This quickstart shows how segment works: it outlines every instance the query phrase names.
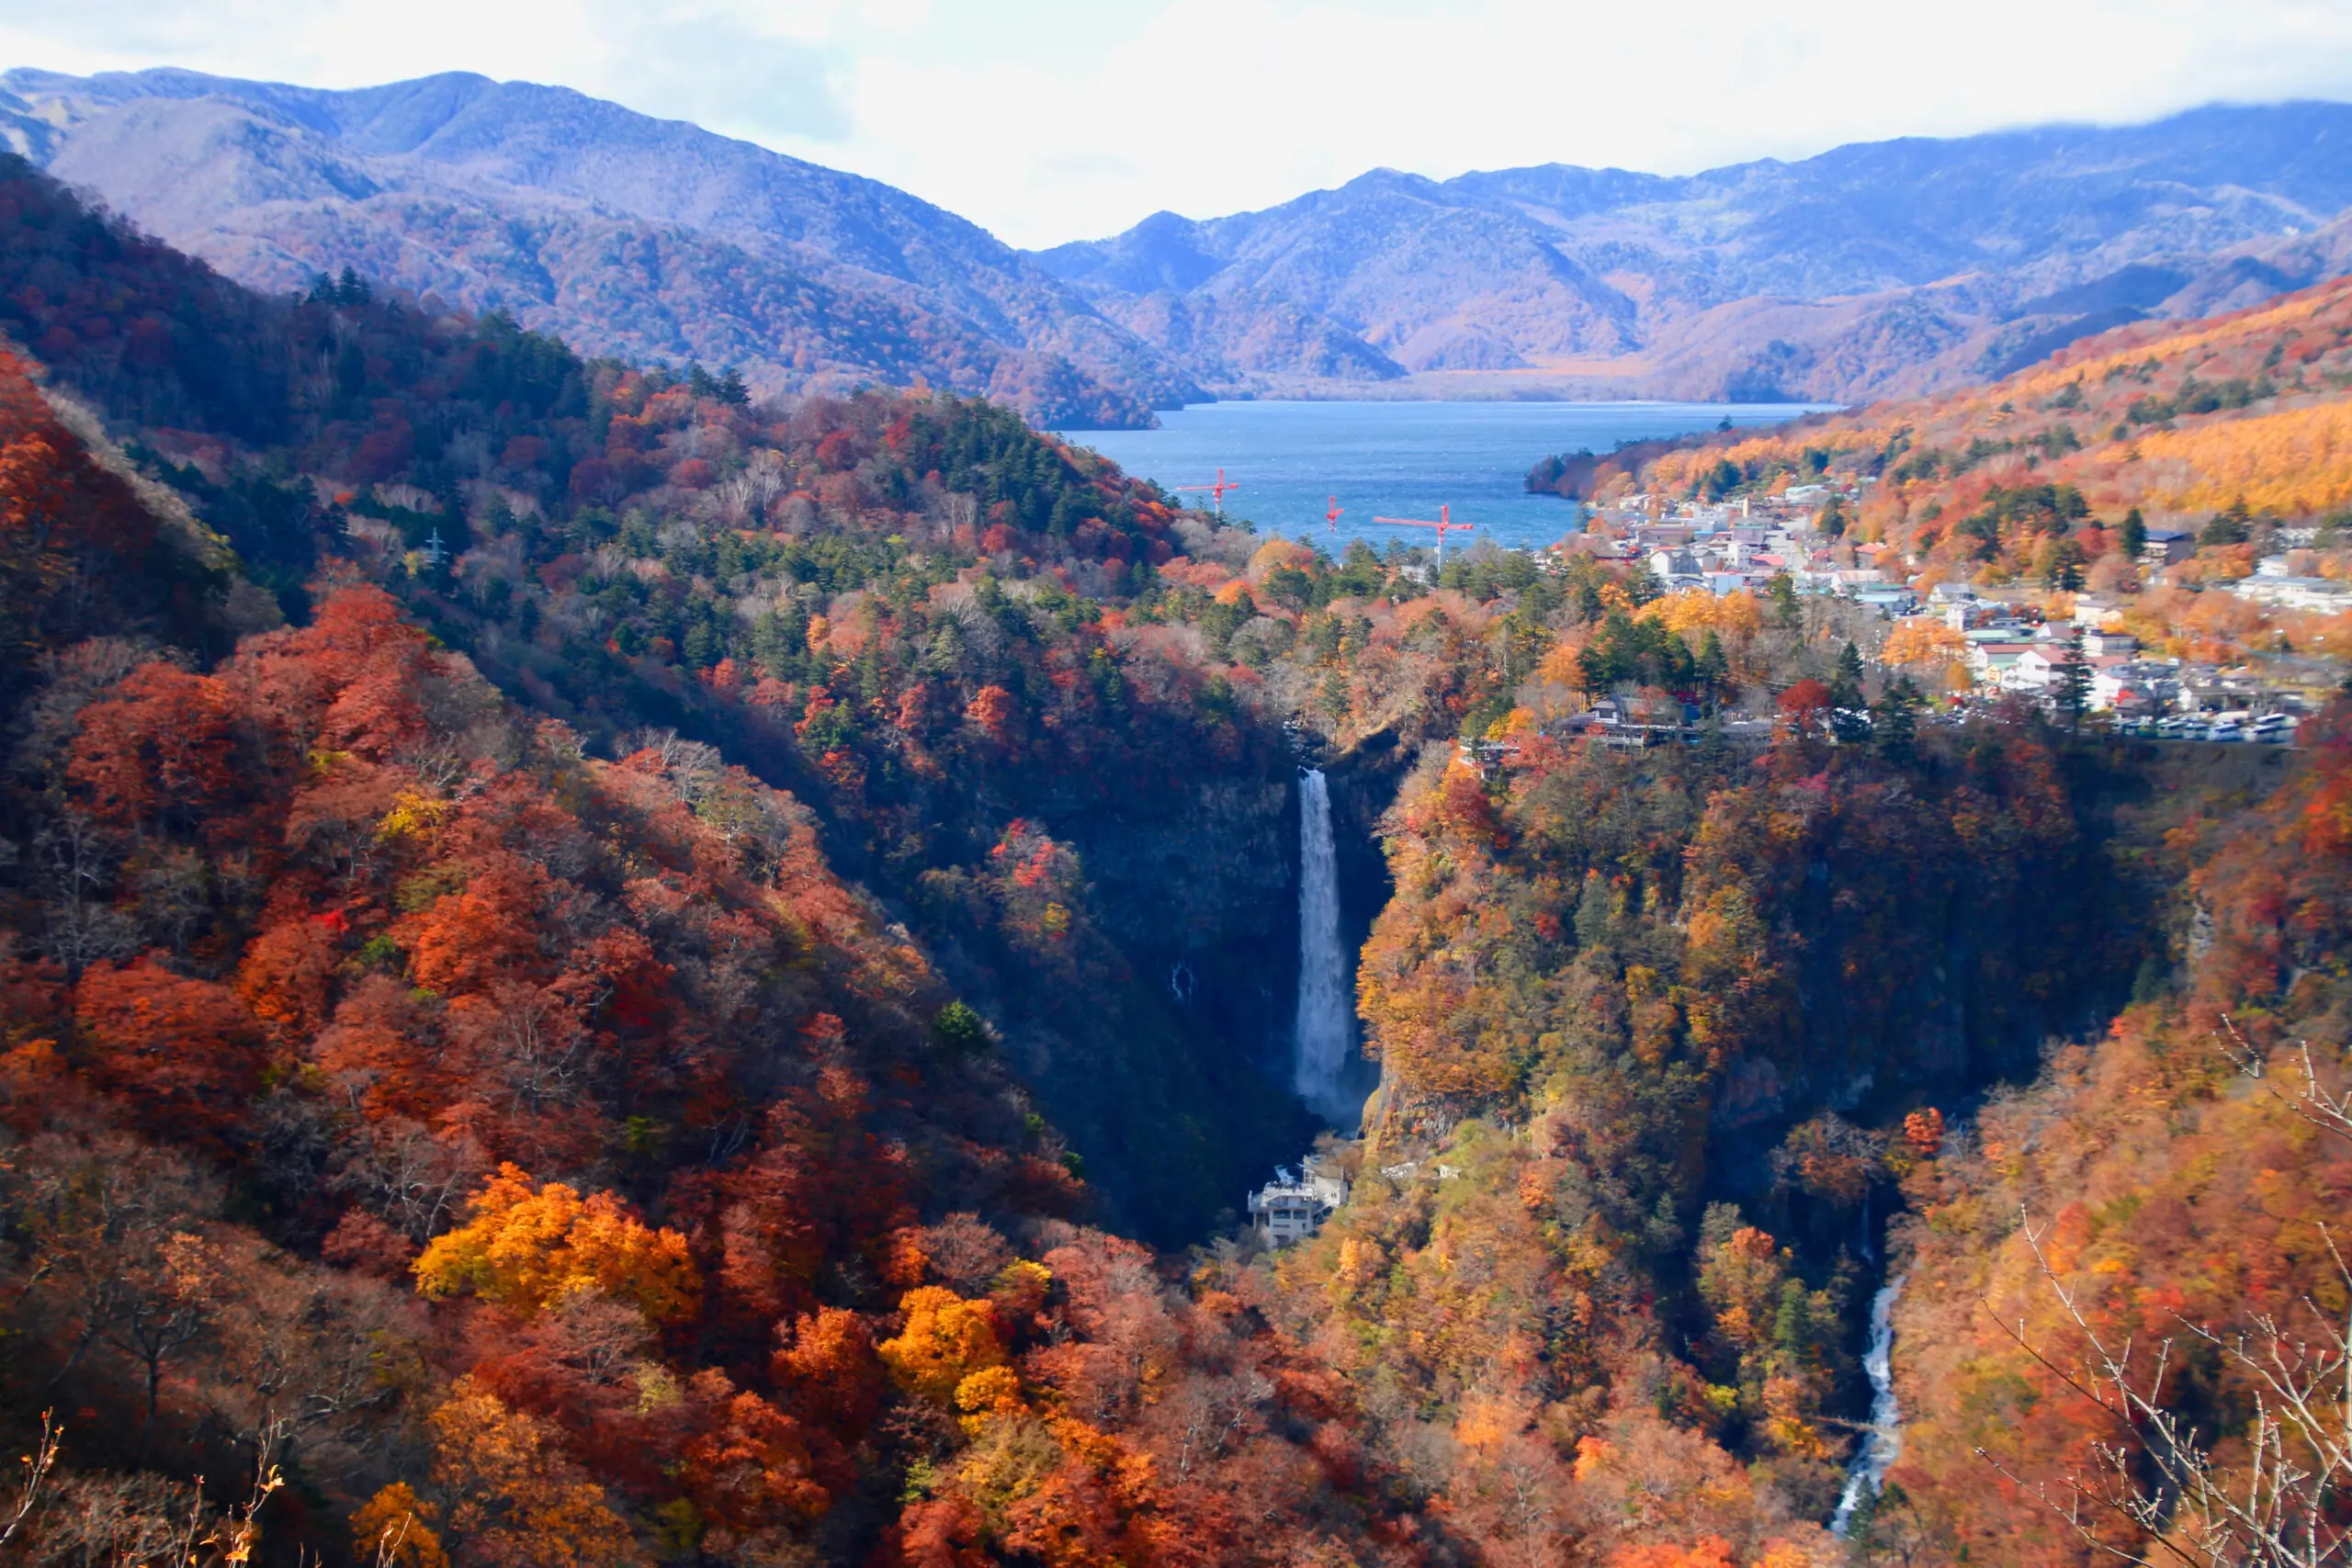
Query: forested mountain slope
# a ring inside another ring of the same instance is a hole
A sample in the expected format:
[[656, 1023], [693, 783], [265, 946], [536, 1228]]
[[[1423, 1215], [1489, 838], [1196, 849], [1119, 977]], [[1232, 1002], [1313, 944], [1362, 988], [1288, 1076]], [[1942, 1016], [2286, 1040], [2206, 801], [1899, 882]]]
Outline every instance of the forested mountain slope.
[[[1607, 504], [1634, 493], [1705, 500], [1783, 493], [1792, 485], [1832, 483], [1852, 497], [1839, 556], [1927, 590], [1942, 581], [2015, 589], [2065, 585], [2097, 593], [2142, 644], [2172, 656], [2230, 663], [2252, 655], [2337, 650], [2346, 631], [2325, 605], [2294, 611], [2233, 591], [2256, 574], [2258, 559], [2321, 579], [2343, 575], [2343, 520], [2351, 504], [2352, 286], [2337, 281], [2206, 321], [2141, 323], [2083, 340], [1999, 382], [1929, 399], [1900, 400], [1798, 422], [1758, 439], [1713, 437], [1641, 445], [1577, 462], [1553, 483]], [[1939, 678], [1959, 652], [1957, 634], [1915, 648], [1916, 662]], [[2142, 558], [2149, 529], [2180, 536], [2171, 561]]]
[[[2347, 1291], [2341, 1220], [2352, 1197], [2352, 1121], [2345, 1097], [2346, 797], [2351, 752], [2339, 716], [2318, 739], [2313, 767], [2268, 795], [2249, 794], [2198, 824], [2197, 909], [2210, 929], [2190, 938], [2184, 983], [2138, 1001], [2101, 1038], [2059, 1053], [2031, 1090], [1997, 1096], [1939, 1161], [1911, 1173], [1906, 1288], [1896, 1315], [1903, 1400], [1916, 1416], [1866, 1536], [1885, 1561], [2080, 1562], [2088, 1552], [2156, 1549], [2122, 1507], [2162, 1498], [2169, 1542], [2202, 1561], [2328, 1561], [2346, 1551], [2341, 1508], [2342, 1401]], [[2247, 1506], [2256, 1456], [2291, 1466], [2279, 1509]], [[2127, 1386], [2177, 1423], [2118, 1419]], [[2124, 1358], [2125, 1346], [2170, 1345], [2161, 1386], [2149, 1353]], [[2037, 1483], [2062, 1505], [2077, 1499], [2082, 1528], [2032, 1495]], [[2099, 1440], [2116, 1447], [2122, 1472], [2091, 1458]], [[2129, 1366], [2121, 1386], [2105, 1375], [2103, 1350]], [[2217, 1459], [2209, 1483], [2197, 1450]], [[2268, 1434], [2252, 1413], [2273, 1412]]]
[[[2341, 1560], [2347, 1292], [2339, 1222], [2352, 1180], [2345, 1002], [2346, 744], [2341, 699], [2301, 735], [2294, 765], [2210, 758], [2197, 805], [2165, 807], [2194, 750], [2149, 775], [2154, 793], [2117, 818], [2150, 812], [2177, 865], [2148, 899], [2092, 922], [2101, 940], [2143, 919], [2150, 939], [2127, 1008], [2050, 1042], [2036, 1081], [1996, 1089], [1928, 1160], [1898, 1159], [1905, 1214], [1894, 1228], [1895, 1386], [1906, 1422], [1887, 1492], [1857, 1529], [1860, 1561], [2072, 1563], [2113, 1556], [2227, 1562]], [[2195, 663], [2338, 677], [2347, 628], [2339, 604], [2279, 603], [2259, 592], [2267, 573], [2324, 587], [2344, 578], [2352, 490], [2344, 423], [2352, 374], [2352, 289], [2339, 280], [2209, 320], [2130, 325], [2076, 343], [1994, 385], [1806, 420], [1767, 436], [1652, 444], [1577, 464], [1562, 481], [1602, 503], [1779, 494], [1800, 483], [1854, 497], [1838, 549], [1917, 588], [1962, 583], [2134, 637], [2143, 651]], [[1879, 652], [1930, 686], [1966, 687], [1965, 643], [1938, 617], [1896, 626]], [[2084, 942], [2057, 899], [2011, 927], [2058, 948]], [[1998, 893], [1992, 869], [2031, 863], [2012, 851], [1980, 862], [1976, 897]]]
[[[1275, 1005], [1225, 967], [1261, 950], [1290, 878], [1276, 845], [1289, 768], [1279, 731], [1173, 649], [1127, 666], [1112, 660], [1095, 593], [1128, 585], [1195, 536], [1221, 549], [1213, 528], [986, 403], [876, 397], [781, 414], [752, 410], [737, 391], [589, 362], [501, 317], [478, 325], [356, 298], [293, 303], [254, 297], [176, 254], [94, 219], [22, 166], [6, 189], [8, 297], [0, 322], [46, 354], [68, 383], [142, 427], [150, 472], [175, 483], [297, 614], [322, 559], [356, 554], [397, 575], [413, 608], [495, 678], [605, 745], [654, 722], [718, 741], [821, 806], [848, 869], [885, 891], [981, 986], [994, 965], [1049, 953], [1069, 966], [1069, 987], [1023, 986], [1004, 1018], [1014, 1048], [1073, 1097], [1056, 1109], [1090, 1155], [1120, 1156], [1099, 1172], [1134, 1223], [1167, 1235], [1196, 1227], [1299, 1128], [1283, 1104], [1200, 1121], [1182, 1108], [1216, 1102], [1198, 1077], [1241, 1074], [1265, 1046]], [[1018, 551], [1069, 563], [1061, 575], [1002, 585], [969, 563]], [[1066, 863], [1074, 839], [1098, 865], [1102, 908]], [[1156, 882], [1172, 861], [1190, 891], [1176, 920]], [[1120, 1031], [1091, 1027], [1113, 995], [1129, 1012]], [[1130, 1158], [1149, 1136], [1166, 1145], [1167, 1159]], [[1101, 1049], [1128, 1057], [1105, 1073]]]
[[738, 367], [762, 390], [846, 389], [872, 379], [995, 395], [1052, 423], [1137, 423], [1191, 390], [1162, 358], [1030, 261], [970, 223], [889, 187], [563, 90], [454, 73], [352, 92], [320, 91], [166, 70], [84, 79], [19, 69], [0, 79], [0, 126], [20, 152], [245, 284], [271, 293], [305, 289], [315, 274], [353, 266], [381, 282], [475, 310], [501, 309], [594, 352]]
[[[1163, 212], [1120, 236], [1040, 252], [1041, 261], [1151, 340], [1186, 353], [1211, 385], [1273, 387], [1445, 372], [1488, 388], [1555, 387], [1594, 396], [1786, 397], [1845, 402], [1978, 380], [2041, 356], [2060, 342], [2142, 316], [2221, 309], [2338, 274], [2346, 262], [2335, 220], [2352, 200], [2340, 150], [2352, 131], [2352, 107], [2299, 104], [2208, 107], [2141, 127], [2059, 126], [1943, 141], [1921, 139], [1849, 145], [1798, 163], [1759, 162], [1677, 178], [1558, 165], [1469, 174], [1443, 182], [1383, 170], [1267, 210], [1196, 222]], [[1416, 392], [1443, 389], [1446, 376], [1414, 381]]]
[[[350, 282], [297, 301], [249, 294], [14, 165], [0, 181], [0, 325], [37, 355], [0, 378], [0, 612], [13, 628], [0, 876], [0, 1420], [34, 1452], [45, 1408], [65, 1422], [63, 1460], [8, 1544], [42, 1564], [153, 1557], [209, 1476], [199, 1529], [254, 1559], [514, 1565], [739, 1562], [1830, 1564], [1852, 1559], [1825, 1529], [1863, 1393], [1857, 1354], [1888, 1212], [1979, 1179], [1947, 1122], [2038, 1071], [2045, 1038], [2095, 1039], [2118, 1010], [2322, 1001], [2343, 756], [2261, 750], [2216, 763], [2007, 719], [1922, 728], [1917, 691], [1851, 645], [1868, 628], [1786, 596], [1665, 596], [1610, 564], [1496, 553], [1329, 557], [1216, 522], [989, 406], [933, 394], [754, 402], [726, 383], [580, 356], [503, 319], [425, 315]], [[1269, 1257], [1216, 1214], [1312, 1132], [1279, 1063], [1296, 942], [1292, 775], [1319, 758], [1358, 856], [1382, 812], [1391, 887], [1362, 874], [1365, 1043], [1385, 1066], [1350, 1203], [1313, 1244]], [[1864, 1560], [1953, 1561], [1958, 1543], [2038, 1538], [2030, 1500], [1971, 1480], [1965, 1432], [1923, 1444], [1915, 1533], [1871, 1519]], [[1771, 743], [1621, 754], [1564, 734], [1593, 695], [1648, 688], [1778, 716]], [[1909, 1247], [1955, 1280], [2009, 1244], [1984, 1204]], [[2292, 865], [2265, 867], [2233, 822], [2309, 824]], [[2031, 1478], [2080, 1452], [2034, 1428]], [[281, 1484], [247, 1517], [243, 1477], [274, 1463]], [[2292, 1016], [2340, 1055], [2331, 1012]], [[1458, 735], [1516, 746], [1473, 765]]]

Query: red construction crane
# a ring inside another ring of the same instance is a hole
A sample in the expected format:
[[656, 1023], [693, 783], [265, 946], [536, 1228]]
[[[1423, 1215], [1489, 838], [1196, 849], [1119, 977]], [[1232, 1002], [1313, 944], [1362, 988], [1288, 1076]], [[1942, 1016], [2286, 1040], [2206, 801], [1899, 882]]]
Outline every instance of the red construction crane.
[[1449, 531], [1470, 531], [1476, 527], [1472, 523], [1453, 523], [1450, 517], [1450, 506], [1441, 505], [1441, 519], [1433, 521], [1375, 516], [1373, 522], [1389, 525], [1428, 527], [1436, 531], [1438, 539], [1436, 564], [1442, 570], [1445, 536]]
[[1223, 495], [1230, 491], [1238, 491], [1240, 487], [1236, 483], [1228, 483], [1225, 478], [1225, 471], [1221, 467], [1217, 471], [1217, 479], [1214, 485], [1193, 485], [1173, 487], [1178, 492], [1197, 491], [1213, 493], [1216, 514], [1221, 518]]
[[1328, 499], [1328, 509], [1325, 516], [1327, 524], [1332, 533], [1336, 535], [1337, 521], [1345, 510], [1338, 506], [1335, 495]]

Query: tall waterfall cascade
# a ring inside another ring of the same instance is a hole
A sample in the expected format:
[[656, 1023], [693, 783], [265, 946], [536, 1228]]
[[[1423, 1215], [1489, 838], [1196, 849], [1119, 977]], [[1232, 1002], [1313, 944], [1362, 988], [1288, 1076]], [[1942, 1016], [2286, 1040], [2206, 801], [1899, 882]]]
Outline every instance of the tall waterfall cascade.
[[1833, 1534], [1842, 1540], [1848, 1533], [1853, 1515], [1866, 1496], [1875, 1495], [1882, 1488], [1886, 1472], [1900, 1454], [1900, 1407], [1892, 1384], [1892, 1311], [1905, 1280], [1896, 1277], [1877, 1292], [1872, 1303], [1869, 1342], [1863, 1364], [1873, 1392], [1869, 1429], [1849, 1467], [1848, 1478], [1830, 1526]]
[[1347, 1077], [1352, 1037], [1352, 1010], [1347, 963], [1340, 934], [1337, 861], [1328, 782], [1320, 769], [1300, 771], [1300, 965], [1295, 1033], [1294, 1083], [1306, 1105], [1342, 1124], [1352, 1122], [1357, 1111], [1349, 1102]]

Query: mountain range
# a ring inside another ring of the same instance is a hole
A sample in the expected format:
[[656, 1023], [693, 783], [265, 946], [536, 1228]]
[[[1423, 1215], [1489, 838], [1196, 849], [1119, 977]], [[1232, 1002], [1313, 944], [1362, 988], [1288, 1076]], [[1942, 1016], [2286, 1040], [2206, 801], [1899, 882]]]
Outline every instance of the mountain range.
[[1905, 139], [1673, 176], [1552, 164], [1435, 180], [1385, 169], [1266, 210], [1198, 221], [1163, 211], [1118, 236], [1023, 254], [961, 218], [887, 186], [561, 89], [453, 73], [356, 91], [323, 91], [163, 70], [79, 78], [22, 68], [0, 75], [0, 136], [19, 153], [243, 283], [283, 292], [347, 265], [392, 286], [477, 310], [499, 308], [597, 354], [738, 366], [761, 390], [836, 390], [876, 380], [989, 394], [1049, 424], [1124, 426], [1202, 397], [1660, 397], [1860, 401], [1996, 378], [2082, 336], [2146, 316], [2204, 315], [2341, 274], [2352, 265], [2352, 106], [2318, 102], [2205, 107], [2137, 128], [2057, 126], [1949, 140]]
[[282, 293], [348, 265], [380, 282], [475, 310], [501, 308], [588, 351], [643, 359], [736, 364], [762, 389], [841, 389], [875, 380], [990, 394], [1046, 423], [1121, 425], [1149, 422], [1151, 410], [1204, 395], [1169, 360], [1029, 258], [971, 223], [894, 188], [564, 90], [454, 73], [360, 91], [320, 91], [164, 70], [77, 78], [20, 69], [0, 76], [0, 135], [29, 160], [248, 286]]
[[1044, 251], [1042, 264], [1217, 389], [1255, 391], [1349, 379], [1399, 382], [1407, 396], [1454, 390], [1857, 400], [1996, 378], [2080, 336], [2147, 315], [2204, 315], [2339, 274], [2352, 250], [2342, 215], [2352, 199], [2352, 106], [2306, 102], [2253, 107], [2212, 107], [2125, 130], [2062, 126], [1946, 141], [1914, 139], [1846, 146], [1802, 162], [1758, 161], [1679, 178], [1553, 164], [1434, 180], [1385, 169], [1266, 210], [1199, 222], [1161, 212], [1115, 238]]

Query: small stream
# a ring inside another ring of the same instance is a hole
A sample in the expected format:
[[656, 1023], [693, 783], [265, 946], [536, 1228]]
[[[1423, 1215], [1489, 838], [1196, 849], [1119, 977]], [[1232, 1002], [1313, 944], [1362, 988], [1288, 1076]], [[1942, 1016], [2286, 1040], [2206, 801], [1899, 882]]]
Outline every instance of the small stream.
[[1846, 1538], [1854, 1512], [1865, 1497], [1879, 1493], [1887, 1472], [1900, 1453], [1900, 1407], [1892, 1383], [1892, 1310], [1905, 1281], [1900, 1276], [1884, 1285], [1873, 1298], [1869, 1343], [1862, 1364], [1873, 1390], [1869, 1429], [1850, 1465], [1847, 1482], [1830, 1525], [1833, 1535]]

